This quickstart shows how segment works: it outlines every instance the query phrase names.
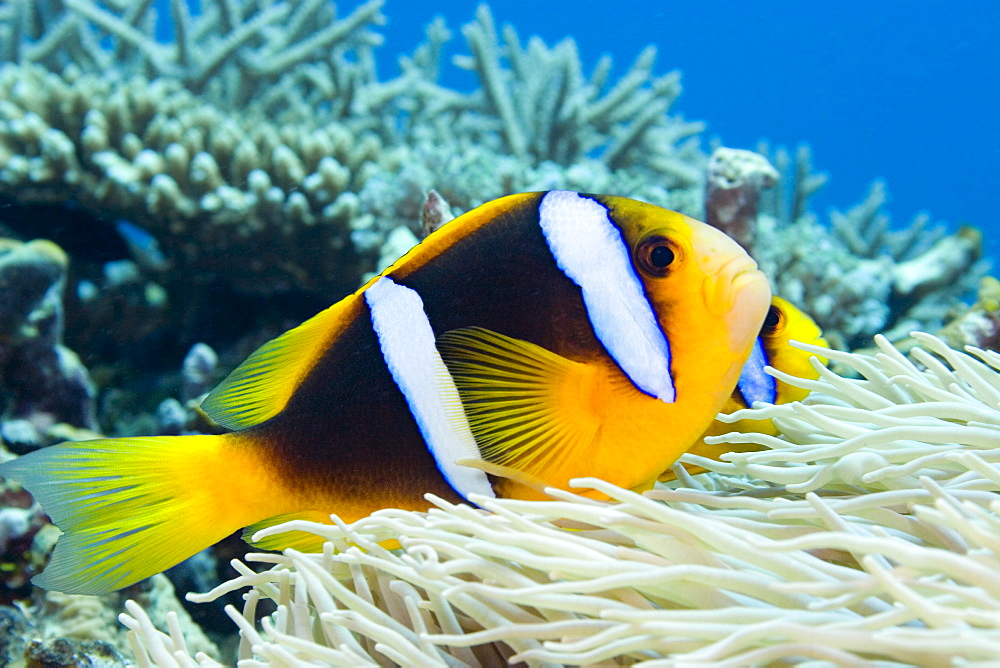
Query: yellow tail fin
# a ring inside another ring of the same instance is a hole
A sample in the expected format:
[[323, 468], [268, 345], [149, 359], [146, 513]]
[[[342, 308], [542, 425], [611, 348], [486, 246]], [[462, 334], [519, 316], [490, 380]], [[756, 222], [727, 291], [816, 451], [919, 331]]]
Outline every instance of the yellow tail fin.
[[165, 570], [246, 525], [284, 510], [280, 498], [256, 447], [231, 434], [215, 436], [148, 437], [69, 442], [39, 450], [0, 465], [0, 476], [20, 482], [36, 499], [63, 533], [57, 542], [48, 567], [32, 581], [39, 586], [72, 594], [99, 594], [118, 589]]

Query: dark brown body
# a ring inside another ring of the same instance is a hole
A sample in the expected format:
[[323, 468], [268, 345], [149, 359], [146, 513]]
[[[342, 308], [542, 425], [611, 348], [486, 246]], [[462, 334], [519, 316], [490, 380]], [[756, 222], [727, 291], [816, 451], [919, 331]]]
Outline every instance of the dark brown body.
[[[438, 470], [404, 398], [388, 370], [371, 323], [371, 313], [361, 289], [352, 296], [344, 313], [345, 327], [305, 373], [283, 409], [268, 420], [241, 432], [247, 439], [265, 444], [277, 473], [291, 485], [305, 490], [348, 522], [383, 507], [427, 508], [424, 494], [431, 493], [454, 502], [461, 500]], [[570, 359], [584, 361], [606, 353], [592, 332], [579, 288], [556, 267], [538, 224], [538, 192], [505, 202], [508, 210], [499, 214], [485, 206], [478, 225], [446, 226], [385, 273], [397, 283], [418, 291], [435, 334], [475, 325], [531, 342]]]

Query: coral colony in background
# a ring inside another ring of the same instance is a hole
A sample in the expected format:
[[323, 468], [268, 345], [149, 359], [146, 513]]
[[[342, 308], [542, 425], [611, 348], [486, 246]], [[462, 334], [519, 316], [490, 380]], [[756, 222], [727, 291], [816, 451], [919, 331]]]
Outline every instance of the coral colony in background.
[[[343, 296], [453, 215], [509, 192], [562, 188], [629, 196], [705, 219], [728, 232], [753, 254], [779, 293], [817, 320], [835, 352], [805, 402], [756, 409], [782, 433], [723, 437], [760, 448], [719, 462], [684, 456], [709, 471], [640, 496], [605, 485], [610, 504], [561, 493], [557, 502], [484, 501], [491, 515], [444, 503], [428, 514], [383, 511], [352, 526], [299, 526], [331, 541], [325, 554], [268, 554], [247, 558], [275, 568], [256, 574], [238, 561], [227, 576], [224, 562], [236, 554], [225, 543], [172, 570], [170, 578], [186, 591], [209, 592], [182, 608], [166, 575], [99, 599], [43, 592], [27, 582], [43, 565], [56, 530], [13, 482], [0, 488], [0, 661], [55, 665], [234, 661], [238, 655], [265, 664], [491, 665], [502, 657], [527, 664], [852, 661], [868, 659], [909, 664], [1000, 658], [1000, 355], [1000, 283], [986, 275], [980, 232], [968, 227], [951, 233], [922, 216], [901, 228], [889, 226], [883, 184], [875, 184], [863, 203], [819, 221], [808, 199], [823, 183], [807, 151], [702, 149], [702, 126], [670, 111], [680, 91], [679, 73], [658, 74], [650, 46], [615, 80], [607, 57], [585, 73], [572, 38], [551, 46], [495, 24], [485, 4], [461, 30], [463, 54], [443, 63], [442, 46], [454, 37], [441, 19], [429, 23], [425, 43], [400, 61], [400, 75], [385, 80], [374, 69], [382, 2], [370, 0], [342, 17], [331, 2], [204, 1], [197, 16], [181, 0], [169, 3], [176, 39], [165, 45], [152, 39], [158, 12], [149, 1], [17, 0], [0, 5], [0, 321], [0, 384], [4, 393], [1, 458], [67, 439], [142, 433], [190, 433], [215, 429], [197, 409], [199, 398], [254, 347]], [[473, 71], [480, 85], [470, 92], [443, 87], [438, 74], [451, 66]], [[398, 536], [403, 550], [389, 553], [375, 543]]]

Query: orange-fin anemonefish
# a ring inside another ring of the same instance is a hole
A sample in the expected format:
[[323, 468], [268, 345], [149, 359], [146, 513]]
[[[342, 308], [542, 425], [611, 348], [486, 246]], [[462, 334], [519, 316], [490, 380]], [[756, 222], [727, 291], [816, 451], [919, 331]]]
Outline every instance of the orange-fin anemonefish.
[[[0, 465], [0, 475], [23, 482], [64, 533], [37, 585], [70, 593], [96, 594], [123, 587], [161, 571], [245, 526], [249, 532], [295, 517], [329, 521], [332, 512], [348, 523], [385, 507], [426, 510], [428, 492], [457, 503], [472, 494], [541, 498], [539, 484], [565, 488], [572, 477], [597, 476], [626, 488], [644, 489], [702, 434], [732, 392], [771, 302], [768, 283], [751, 258], [721, 231], [677, 213], [621, 197], [555, 191], [513, 195], [488, 203], [448, 223], [359, 290], [257, 350], [202, 402], [205, 411], [231, 434], [130, 438], [61, 443]], [[291, 531], [254, 544], [266, 548], [318, 549], [318, 538]]]
[[[809, 360], [814, 354], [789, 345], [792, 340], [817, 346], [828, 347], [820, 328], [810, 316], [781, 297], [773, 296], [772, 303], [752, 352], [742, 370], [736, 387], [721, 412], [727, 414], [753, 406], [757, 402], [780, 404], [803, 400], [809, 391], [780, 380], [767, 373], [766, 366], [803, 379], [814, 379], [820, 376]], [[770, 420], [760, 420], [746, 418], [730, 423], [714, 420], [700, 440], [691, 447], [688, 453], [717, 460], [727, 452], [743, 452], [760, 449], [758, 445], [750, 443], [706, 443], [705, 438], [733, 432], [755, 432], [773, 435], [779, 433]], [[671, 468], [659, 477], [661, 481], [673, 480], [675, 476]], [[690, 474], [704, 471], [702, 467], [684, 464]], [[826, 364], [825, 358], [819, 358], [821, 363]]]

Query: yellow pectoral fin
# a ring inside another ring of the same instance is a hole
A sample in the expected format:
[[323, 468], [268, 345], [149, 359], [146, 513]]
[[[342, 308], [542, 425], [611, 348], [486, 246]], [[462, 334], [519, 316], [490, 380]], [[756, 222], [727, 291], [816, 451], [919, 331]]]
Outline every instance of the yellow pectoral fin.
[[[535, 483], [565, 487], [568, 479], [578, 474], [580, 461], [588, 461], [597, 446], [602, 416], [593, 408], [601, 390], [601, 380], [598, 371], [589, 365], [569, 360], [531, 343], [479, 328], [466, 328], [447, 332], [438, 338], [438, 348], [457, 386], [470, 427], [484, 460], [506, 470], [518, 471]], [[510, 495], [504, 488], [504, 483], [525, 487], [514, 474], [497, 486], [504, 496]]]

